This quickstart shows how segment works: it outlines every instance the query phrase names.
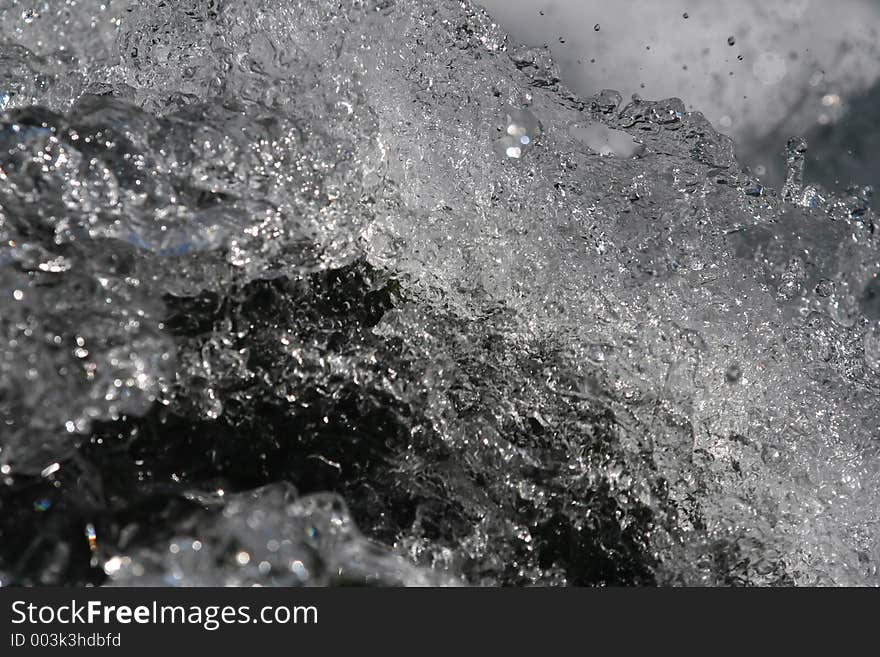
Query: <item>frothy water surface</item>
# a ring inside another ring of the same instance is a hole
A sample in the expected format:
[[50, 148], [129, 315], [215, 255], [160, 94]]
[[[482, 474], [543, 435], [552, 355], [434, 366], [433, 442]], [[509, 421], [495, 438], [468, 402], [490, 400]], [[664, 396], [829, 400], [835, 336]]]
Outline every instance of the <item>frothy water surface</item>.
[[679, 99], [625, 102], [611, 90], [582, 99], [564, 87], [546, 51], [518, 47], [478, 5], [450, 0], [73, 1], [23, 1], [1, 3], [0, 81], [5, 85], [0, 145], [0, 348], [1, 580], [21, 583], [214, 584], [877, 584], [880, 542], [878, 242], [867, 190], [839, 196], [805, 185], [798, 171], [805, 144], [791, 142], [788, 181], [779, 194], [740, 169], [730, 140]]

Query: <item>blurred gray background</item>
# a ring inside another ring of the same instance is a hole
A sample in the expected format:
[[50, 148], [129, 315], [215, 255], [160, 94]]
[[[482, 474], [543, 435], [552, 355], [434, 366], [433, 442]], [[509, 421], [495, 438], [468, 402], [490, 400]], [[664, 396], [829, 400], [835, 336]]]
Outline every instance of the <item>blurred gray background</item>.
[[787, 139], [795, 134], [806, 136], [810, 144], [807, 179], [838, 191], [852, 183], [863, 185], [880, 183], [880, 48], [880, 0], [479, 0], [517, 42], [551, 47], [567, 85], [586, 96], [604, 88], [618, 89], [626, 97], [636, 92], [647, 100], [678, 96], [692, 109], [702, 111], [719, 130], [735, 138], [740, 159], [771, 184], [779, 185], [784, 165], [781, 153]]

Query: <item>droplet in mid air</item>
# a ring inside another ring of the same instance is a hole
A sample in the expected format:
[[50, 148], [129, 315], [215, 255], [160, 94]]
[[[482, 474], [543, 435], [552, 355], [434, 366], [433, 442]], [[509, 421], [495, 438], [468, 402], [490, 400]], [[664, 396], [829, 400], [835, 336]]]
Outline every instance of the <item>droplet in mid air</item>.
[[594, 31], [598, 32], [599, 30], [600, 32], [600, 23], [599, 25], [598, 23], [594, 25]]
[[734, 46], [736, 42], [736, 38], [734, 36], [730, 36], [729, 38], [728, 36], [727, 42], [729, 46]]
[[512, 109], [507, 112], [503, 129], [505, 134], [495, 142], [495, 150], [501, 156], [513, 159], [519, 159], [531, 148], [542, 133], [541, 123], [529, 109]]

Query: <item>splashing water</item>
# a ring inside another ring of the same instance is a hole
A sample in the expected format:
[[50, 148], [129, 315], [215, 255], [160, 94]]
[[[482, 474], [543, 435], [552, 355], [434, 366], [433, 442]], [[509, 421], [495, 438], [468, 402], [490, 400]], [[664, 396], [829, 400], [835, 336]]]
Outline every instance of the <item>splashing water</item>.
[[[678, 100], [623, 102], [614, 91], [581, 100], [562, 86], [546, 52], [512, 48], [488, 15], [470, 2], [446, 0], [195, 1], [15, 1], [2, 3], [0, 165], [0, 480], [2, 581], [45, 584], [84, 582], [191, 584], [424, 583], [519, 584], [877, 584], [880, 553], [878, 246], [868, 192], [842, 198], [803, 188], [803, 143], [789, 143], [789, 178], [779, 197], [738, 167], [730, 140]], [[589, 126], [627, 134], [641, 146], [624, 156], [604, 157], [578, 136]]]

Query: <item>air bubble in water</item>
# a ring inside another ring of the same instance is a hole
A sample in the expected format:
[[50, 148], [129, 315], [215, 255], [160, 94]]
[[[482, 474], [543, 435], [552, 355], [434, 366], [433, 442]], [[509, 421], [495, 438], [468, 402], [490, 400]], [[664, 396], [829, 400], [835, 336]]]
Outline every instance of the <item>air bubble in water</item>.
[[495, 150], [502, 156], [514, 159], [519, 159], [532, 147], [541, 134], [542, 130], [540, 123], [533, 113], [527, 109], [514, 109], [507, 112], [504, 127], [505, 135], [495, 142]]

